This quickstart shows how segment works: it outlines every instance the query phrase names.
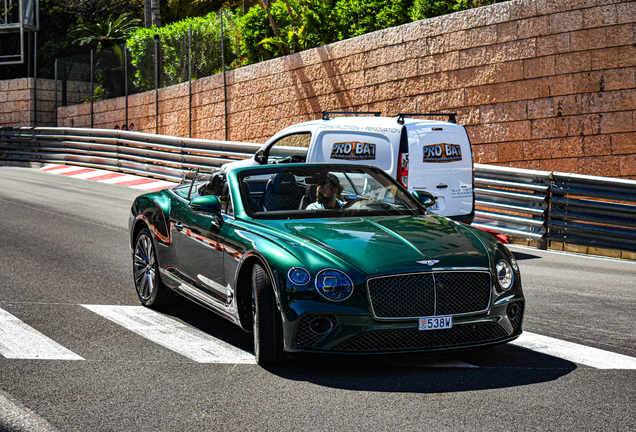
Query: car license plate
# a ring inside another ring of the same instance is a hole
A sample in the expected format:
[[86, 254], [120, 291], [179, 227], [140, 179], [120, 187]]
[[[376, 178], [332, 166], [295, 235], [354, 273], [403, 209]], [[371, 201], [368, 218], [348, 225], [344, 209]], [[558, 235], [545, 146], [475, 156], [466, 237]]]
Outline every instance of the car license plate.
[[439, 209], [439, 201], [436, 201], [435, 204], [434, 204], [428, 208], [431, 211], [438, 211]]
[[419, 317], [419, 330], [435, 330], [452, 328], [452, 316], [434, 316], [430, 317]]

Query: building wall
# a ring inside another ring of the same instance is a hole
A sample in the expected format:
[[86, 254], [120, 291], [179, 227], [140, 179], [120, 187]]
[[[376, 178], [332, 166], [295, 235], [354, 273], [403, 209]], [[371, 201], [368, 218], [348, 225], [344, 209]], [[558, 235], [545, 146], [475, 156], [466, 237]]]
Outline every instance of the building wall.
[[[350, 109], [362, 111], [381, 111], [385, 116], [405, 112], [457, 111], [459, 123], [466, 125], [477, 162], [527, 168], [629, 178], [636, 178], [636, 2], [623, 0], [516, 0], [412, 23], [227, 72], [227, 139], [238, 141], [263, 142], [285, 126], [318, 117], [322, 110]], [[128, 122], [136, 123], [134, 129], [149, 132], [181, 136], [189, 135], [188, 84], [159, 89], [159, 122], [155, 123], [154, 91], [129, 97]], [[222, 75], [192, 82], [192, 137], [225, 139], [224, 97]], [[95, 103], [95, 127], [109, 128], [125, 123], [125, 102], [122, 98]], [[58, 108], [59, 125], [86, 126], [86, 105]]]
[[[13, 127], [54, 126], [55, 100], [55, 81], [47, 79], [20, 78], [22, 79], [0, 80], [0, 127]], [[72, 83], [68, 83], [70, 98], [77, 101], [85, 99], [90, 96], [90, 83]], [[58, 93], [62, 90], [58, 82]], [[90, 125], [90, 115], [87, 124]], [[34, 101], [37, 96], [37, 103]], [[88, 112], [90, 114], [90, 104]]]

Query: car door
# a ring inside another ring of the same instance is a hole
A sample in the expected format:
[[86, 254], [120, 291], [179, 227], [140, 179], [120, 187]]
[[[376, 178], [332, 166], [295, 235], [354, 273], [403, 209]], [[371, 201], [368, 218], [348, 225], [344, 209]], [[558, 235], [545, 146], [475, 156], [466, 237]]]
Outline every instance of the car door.
[[408, 125], [409, 161], [408, 190], [425, 190], [432, 193], [436, 198], [436, 205], [430, 209], [445, 216], [455, 216], [469, 214], [473, 208], [473, 192], [472, 155], [469, 141], [464, 129], [455, 125], [444, 124], [436, 126]]
[[225, 252], [224, 239], [229, 227], [234, 221], [233, 217], [227, 215], [226, 211], [229, 204], [224, 204], [224, 211], [220, 216], [205, 212], [193, 210], [189, 205], [189, 200], [182, 200], [178, 205], [173, 207], [171, 215], [171, 231], [174, 251], [178, 265], [177, 273], [183, 284], [178, 288], [187, 294], [207, 304], [219, 304], [228, 305], [231, 301], [232, 293], [225, 280], [224, 273], [224, 258]]

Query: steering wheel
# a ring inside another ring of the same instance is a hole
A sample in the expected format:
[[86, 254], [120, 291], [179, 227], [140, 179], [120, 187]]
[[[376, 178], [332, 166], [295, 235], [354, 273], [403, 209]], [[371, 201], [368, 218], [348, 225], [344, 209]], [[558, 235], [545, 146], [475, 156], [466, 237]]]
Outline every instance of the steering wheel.
[[349, 208], [353, 209], [370, 210], [389, 210], [399, 208], [394, 204], [393, 204], [378, 200], [360, 197], [346, 203], [343, 207], [344, 210]]
[[[357, 197], [353, 199], [346, 202], [342, 207], [343, 211], [345, 209], [351, 208], [355, 205], [363, 201], [367, 201], [369, 199], [362, 197]], [[354, 208], [360, 208], [360, 206], [359, 205]]]
[[292, 155], [272, 162], [274, 164], [278, 164], [297, 163], [302, 163], [306, 161], [306, 159], [304, 156], [296, 155]]
[[306, 158], [302, 156], [298, 155], [292, 155], [290, 159], [290, 163], [301, 163], [305, 162]]

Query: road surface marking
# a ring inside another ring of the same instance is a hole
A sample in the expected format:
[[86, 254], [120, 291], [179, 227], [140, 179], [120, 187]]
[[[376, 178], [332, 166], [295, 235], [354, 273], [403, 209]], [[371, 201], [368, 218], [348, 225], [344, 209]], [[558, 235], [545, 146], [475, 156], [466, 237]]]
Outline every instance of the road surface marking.
[[88, 180], [98, 181], [100, 182], [125, 186], [146, 191], [154, 191], [172, 187], [179, 183], [117, 172], [105, 170], [75, 166], [57, 165], [53, 164], [44, 166], [41, 170], [51, 173], [58, 174], [70, 177]]
[[217, 339], [195, 328], [185, 325], [142, 306], [81, 305], [93, 312], [141, 336], [195, 361], [201, 363], [255, 364], [255, 359], [252, 354]]
[[72, 352], [5, 311], [0, 308], [0, 354], [6, 358], [17, 359], [72, 360], [85, 360], [82, 357]]
[[599, 369], [636, 369], [636, 358], [595, 348], [571, 342], [527, 332], [523, 332], [521, 336], [509, 344], [514, 345], [534, 351], [563, 359], [576, 363]]

